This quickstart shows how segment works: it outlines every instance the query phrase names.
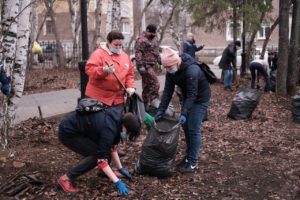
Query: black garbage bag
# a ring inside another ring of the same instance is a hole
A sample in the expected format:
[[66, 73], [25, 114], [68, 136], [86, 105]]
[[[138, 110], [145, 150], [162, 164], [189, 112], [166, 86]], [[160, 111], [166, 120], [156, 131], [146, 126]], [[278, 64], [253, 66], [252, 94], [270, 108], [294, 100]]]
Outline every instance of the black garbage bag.
[[253, 112], [257, 106], [259, 102], [260, 97], [260, 93], [259, 90], [255, 89], [244, 88], [240, 88], [236, 94], [232, 102], [230, 112], [229, 110], [228, 117], [229, 117], [236, 120], [245, 119], [247, 119], [251, 117]]
[[292, 104], [292, 111], [293, 121], [297, 123], [300, 123], [300, 93], [299, 93], [293, 97]]
[[139, 94], [135, 93], [126, 99], [125, 106], [125, 113], [130, 112], [136, 115], [141, 123], [142, 124], [146, 118], [146, 114], [143, 100], [142, 98]]
[[174, 163], [176, 155], [178, 143], [179, 135], [179, 131], [180, 125], [177, 119], [167, 117], [163, 117], [154, 122], [153, 121], [153, 125], [148, 134], [143, 144], [140, 159], [135, 166], [135, 170], [139, 173], [154, 176], [161, 178], [165, 178], [173, 175], [174, 171]]
[[[159, 105], [161, 101], [157, 98], [153, 100], [152, 101], [148, 107], [147, 105], [146, 112], [152, 116], [156, 116], [155, 115], [157, 112]], [[168, 107], [165, 111], [164, 115], [171, 117], [174, 117], [175, 115], [175, 111], [174, 106], [171, 102], [168, 106]]]

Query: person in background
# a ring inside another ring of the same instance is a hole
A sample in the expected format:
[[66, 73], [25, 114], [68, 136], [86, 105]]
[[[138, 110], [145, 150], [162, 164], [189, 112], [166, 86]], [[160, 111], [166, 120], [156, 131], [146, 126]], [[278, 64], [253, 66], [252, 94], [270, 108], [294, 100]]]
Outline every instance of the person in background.
[[179, 87], [182, 93], [182, 102], [179, 120], [183, 127], [186, 140], [186, 155], [180, 163], [180, 172], [185, 173], [192, 172], [197, 168], [200, 151], [201, 141], [201, 123], [208, 108], [211, 95], [210, 85], [203, 72], [192, 57], [184, 53], [180, 57], [177, 52], [176, 52], [169, 48], [164, 48], [161, 55], [162, 63], [167, 72], [166, 75], [164, 91], [163, 92], [162, 99], [155, 117], [156, 119], [162, 116], [168, 106], [173, 94], [175, 87], [175, 85]]
[[269, 92], [271, 89], [271, 85], [270, 78], [268, 74], [268, 64], [265, 60], [261, 59], [256, 59], [251, 62], [249, 67], [251, 72], [251, 88], [255, 89], [255, 85], [258, 90], [260, 88], [259, 83], [259, 74], [260, 74], [264, 77], [265, 83], [264, 91], [267, 92]]
[[159, 53], [158, 41], [156, 37], [156, 33], [157, 27], [153, 24], [149, 24], [144, 32], [138, 38], [135, 44], [135, 50], [136, 66], [142, 78], [142, 96], [145, 106], [146, 110], [148, 109], [148, 105], [154, 100], [159, 98], [159, 90], [160, 86], [155, 69], [159, 63], [161, 65], [161, 61]]
[[119, 107], [122, 111], [124, 108], [124, 96], [125, 92], [123, 87], [120, 84], [115, 76], [115, 75], [119, 78], [122, 83], [126, 88], [126, 92], [131, 95], [135, 92], [134, 67], [133, 63], [131, 61], [129, 56], [122, 50], [124, 37], [122, 33], [116, 30], [114, 30], [107, 34], [107, 39], [106, 43], [100, 45], [97, 50], [94, 51], [88, 60], [86, 64], [85, 71], [89, 78], [86, 89], [85, 95], [91, 98], [96, 99], [101, 102], [108, 106], [114, 106]]
[[241, 45], [240, 41], [236, 41], [228, 44], [228, 45], [223, 51], [221, 59], [219, 63], [219, 67], [224, 71], [224, 89], [227, 90], [231, 90], [232, 92], [233, 74], [233, 70], [236, 70], [236, 52], [237, 50]]
[[183, 53], [189, 54], [191, 57], [196, 59], [196, 52], [199, 51], [203, 49], [205, 45], [202, 45], [198, 47], [196, 46], [194, 36], [192, 33], [188, 33], [188, 39], [184, 42], [183, 47]]
[[131, 180], [132, 176], [122, 165], [117, 152], [117, 144], [119, 143], [121, 132], [125, 132], [128, 136], [129, 140], [133, 140], [139, 136], [141, 125], [137, 118], [131, 113], [127, 113], [123, 115], [119, 108], [115, 107], [105, 107], [105, 110], [92, 113], [84, 114], [73, 112], [63, 119], [59, 126], [58, 137], [62, 144], [71, 150], [83, 156], [84, 157], [77, 165], [73, 167], [65, 174], [58, 179], [58, 185], [65, 191], [69, 193], [74, 193], [78, 190], [72, 185], [77, 178], [82, 175], [98, 166], [99, 171], [103, 173], [114, 183], [120, 194], [125, 196], [130, 192], [127, 186], [112, 170], [109, 163], [111, 158], [118, 170], [119, 174], [127, 179]]

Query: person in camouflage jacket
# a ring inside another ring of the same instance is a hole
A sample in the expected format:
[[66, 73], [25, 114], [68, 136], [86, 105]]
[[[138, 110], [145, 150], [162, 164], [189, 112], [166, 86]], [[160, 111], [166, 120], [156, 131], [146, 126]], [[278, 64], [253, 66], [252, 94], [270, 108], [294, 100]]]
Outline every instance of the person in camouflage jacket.
[[142, 90], [143, 88], [142, 95], [143, 99], [146, 106], [151, 103], [151, 101], [159, 97], [159, 90], [160, 86], [155, 70], [156, 65], [161, 63], [159, 52], [158, 42], [156, 38], [156, 31], [157, 27], [153, 24], [149, 24], [146, 29], [142, 34], [137, 40], [135, 46], [135, 50], [136, 66], [138, 70], [142, 77]]

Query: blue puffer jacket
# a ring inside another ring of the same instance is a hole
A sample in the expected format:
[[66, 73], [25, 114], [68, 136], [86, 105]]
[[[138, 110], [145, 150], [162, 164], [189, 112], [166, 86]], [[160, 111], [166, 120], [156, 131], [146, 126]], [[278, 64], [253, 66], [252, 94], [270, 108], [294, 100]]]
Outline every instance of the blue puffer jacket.
[[195, 52], [196, 54], [196, 52], [201, 50], [202, 48], [203, 50], [203, 46], [198, 47], [193, 43], [192, 43], [188, 40], [187, 39], [184, 43], [183, 48], [183, 53], [189, 54], [191, 57], [196, 58]]
[[120, 140], [121, 120], [122, 115], [120, 109], [112, 107], [108, 107], [103, 111], [87, 114], [80, 114], [76, 112], [71, 113], [60, 123], [59, 128], [59, 133], [64, 137], [70, 137], [83, 136], [89, 138], [98, 144], [97, 158], [102, 159], [108, 159], [110, 156], [110, 150], [114, 145], [118, 144]]
[[199, 102], [203, 103], [209, 101], [211, 96], [211, 92], [209, 83], [206, 78], [204, 74], [193, 58], [187, 54], [181, 54], [182, 61], [181, 65], [178, 71], [174, 74], [167, 73], [166, 76], [165, 85], [163, 94], [160, 105], [158, 111], [165, 111], [172, 97], [174, 91], [175, 85], [179, 86], [181, 90], [183, 98], [181, 114], [187, 115], [193, 104]]

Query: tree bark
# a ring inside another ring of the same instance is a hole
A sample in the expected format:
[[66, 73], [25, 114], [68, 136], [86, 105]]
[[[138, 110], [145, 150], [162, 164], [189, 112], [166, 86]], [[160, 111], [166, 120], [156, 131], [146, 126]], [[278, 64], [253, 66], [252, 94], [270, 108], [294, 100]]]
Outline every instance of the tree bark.
[[101, 24], [102, 8], [102, 0], [98, 0], [96, 5], [95, 14], [95, 29], [94, 40], [93, 41], [94, 47], [92, 48], [97, 49], [101, 41], [101, 39], [104, 39], [101, 36]]
[[112, 15], [113, 1], [109, 0], [108, 3], [107, 13], [106, 18], [106, 32], [105, 36], [106, 35], [112, 30]]
[[[15, 119], [16, 111], [22, 96], [24, 88], [27, 59], [28, 45], [30, 33], [30, 18], [32, 7], [30, 6], [25, 9], [20, 15], [18, 21], [18, 36], [16, 48], [16, 53], [13, 67], [12, 80], [12, 93], [9, 97], [8, 115], [9, 119], [9, 133], [12, 134], [13, 132], [13, 128], [15, 124]], [[30, 5], [31, 0], [21, 0], [20, 3], [20, 9], [23, 10], [29, 3]]]
[[58, 32], [57, 30], [55, 17], [55, 13], [53, 9], [53, 5], [55, 1], [56, 0], [49, 0], [51, 1], [45, 0], [44, 1], [44, 3], [47, 10], [47, 12], [49, 16], [53, 22], [54, 23], [53, 28], [53, 30], [56, 42], [55, 55], [57, 59], [58, 63], [57, 62], [59, 68], [65, 67], [66, 62], [65, 55], [63, 48], [63, 47], [59, 38]]
[[280, 0], [279, 5], [279, 54], [278, 63], [277, 76], [276, 93], [281, 96], [286, 96], [287, 94], [287, 86], [286, 88], [287, 82], [287, 72], [288, 64], [289, 34], [289, 10], [290, 6], [289, 5], [289, 1], [285, 0]]
[[117, 30], [121, 31], [121, 4], [120, 0], [113, 0], [112, 11], [112, 28], [113, 30]]
[[[18, 25], [16, 16], [18, 15], [19, 11], [19, 0], [3, 0], [3, 10], [2, 23], [1, 21], [2, 27], [2, 35], [1, 35], [3, 50], [4, 51], [3, 56], [4, 64], [6, 73], [8, 76], [12, 76], [16, 49], [17, 36], [18, 30]], [[10, 121], [8, 111], [9, 102], [9, 98], [4, 97], [2, 104], [0, 108], [0, 143], [1, 147], [6, 148], [8, 141], [8, 133], [10, 125]], [[15, 91], [11, 91], [12, 94]]]
[[265, 54], [266, 48], [269, 41], [270, 37], [272, 33], [275, 29], [279, 22], [279, 18], [278, 16], [272, 25], [271, 24], [270, 31], [267, 33], [266, 38], [263, 43], [262, 50], [260, 57], [260, 59], [263, 59]]
[[300, 25], [300, 0], [294, 0], [292, 1], [293, 5], [292, 22], [291, 33], [289, 51], [288, 64], [287, 85], [287, 93], [290, 95], [294, 95], [296, 92], [296, 88], [299, 77], [298, 76], [298, 69], [297, 65], [298, 55], [298, 48], [300, 47], [299, 43]]
[[[126, 52], [129, 53], [130, 51], [131, 46], [133, 41], [136, 39], [137, 35], [137, 34], [139, 31], [139, 29], [142, 23], [142, 18], [140, 18], [140, 20], [135, 23], [134, 28], [134, 32], [131, 38], [130, 39], [130, 40], [126, 49]], [[153, 1], [154, 0], [149, 0], [146, 4], [141, 13], [141, 16], [143, 16], [146, 12], [149, 7]]]

